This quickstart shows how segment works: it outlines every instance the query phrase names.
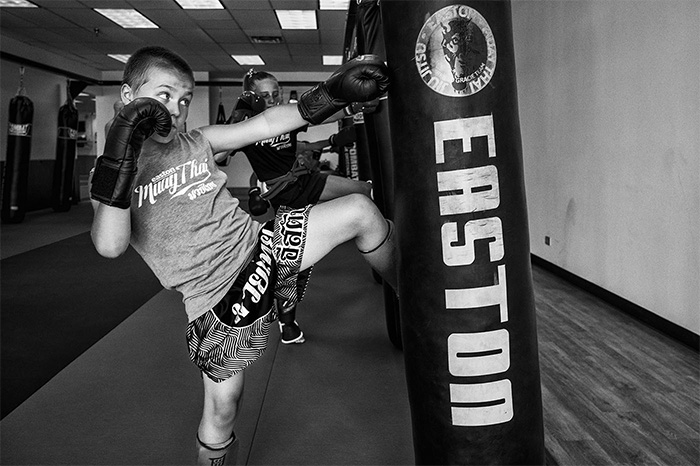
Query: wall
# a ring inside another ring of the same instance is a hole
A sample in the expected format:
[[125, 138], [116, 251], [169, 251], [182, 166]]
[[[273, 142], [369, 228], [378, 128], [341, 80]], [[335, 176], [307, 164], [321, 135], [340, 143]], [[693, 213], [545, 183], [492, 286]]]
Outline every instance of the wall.
[[693, 332], [700, 333], [700, 242], [697, 235], [700, 230], [700, 3], [695, 0], [643, 1], [567, 1], [531, 0], [512, 4], [519, 100], [532, 253], [564, 269]]

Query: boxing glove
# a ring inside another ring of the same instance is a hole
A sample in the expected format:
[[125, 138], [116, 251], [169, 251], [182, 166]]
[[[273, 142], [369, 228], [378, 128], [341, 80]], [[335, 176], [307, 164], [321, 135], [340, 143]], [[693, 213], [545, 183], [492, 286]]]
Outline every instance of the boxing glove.
[[250, 91], [244, 91], [238, 98], [227, 124], [237, 123], [260, 113], [266, 109], [265, 101], [254, 93]]
[[366, 102], [377, 98], [387, 90], [389, 83], [388, 70], [382, 61], [375, 55], [361, 55], [343, 65], [324, 82], [318, 84], [311, 89], [302, 94], [297, 105], [301, 116], [307, 121], [313, 124], [319, 124], [339, 110], [354, 102]]
[[354, 125], [343, 128], [337, 133], [330, 136], [329, 140], [329, 144], [334, 148], [338, 148], [346, 146], [351, 144], [356, 141], [356, 133]]
[[261, 191], [259, 187], [253, 187], [249, 189], [249, 199], [248, 203], [250, 212], [251, 215], [256, 216], [264, 215], [267, 211], [269, 207], [268, 201], [261, 197]]
[[104, 204], [124, 209], [129, 209], [132, 193], [132, 185], [137, 172], [137, 161], [144, 141], [155, 133], [165, 137], [170, 133], [172, 125], [171, 117], [166, 107], [157, 100], [150, 98], [137, 98], [124, 107], [114, 119], [113, 123], [107, 135], [104, 154], [98, 158], [95, 166], [90, 193], [92, 199]]

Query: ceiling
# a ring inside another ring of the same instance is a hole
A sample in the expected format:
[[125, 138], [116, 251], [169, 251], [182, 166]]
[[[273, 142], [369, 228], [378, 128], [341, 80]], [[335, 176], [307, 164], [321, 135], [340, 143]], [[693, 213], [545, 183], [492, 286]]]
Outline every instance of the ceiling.
[[[318, 0], [221, 0], [224, 10], [184, 10], [173, 0], [30, 0], [41, 8], [0, 8], [0, 35], [20, 42], [101, 72], [121, 71], [124, 65], [106, 54], [128, 54], [145, 45], [163, 45], [185, 57], [195, 71], [209, 72], [210, 79], [240, 79], [249, 66], [241, 66], [231, 58], [232, 54], [261, 55], [266, 65], [255, 67], [274, 72], [297, 71], [312, 72], [330, 72], [338, 65], [323, 66], [322, 55], [343, 55], [348, 11], [319, 11]], [[159, 29], [124, 29], [93, 10], [93, 8], [134, 8], [158, 25]], [[281, 30], [274, 9], [303, 10], [316, 10], [318, 30]], [[281, 37], [281, 43], [254, 43], [254, 37]]]

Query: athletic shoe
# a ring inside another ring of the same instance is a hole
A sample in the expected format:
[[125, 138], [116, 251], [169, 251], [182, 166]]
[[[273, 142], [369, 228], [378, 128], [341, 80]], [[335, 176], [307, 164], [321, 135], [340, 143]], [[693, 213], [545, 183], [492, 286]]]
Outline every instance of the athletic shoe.
[[304, 334], [301, 330], [296, 321], [292, 323], [288, 324], [279, 323], [281, 334], [281, 342], [284, 344], [300, 344], [305, 342]]

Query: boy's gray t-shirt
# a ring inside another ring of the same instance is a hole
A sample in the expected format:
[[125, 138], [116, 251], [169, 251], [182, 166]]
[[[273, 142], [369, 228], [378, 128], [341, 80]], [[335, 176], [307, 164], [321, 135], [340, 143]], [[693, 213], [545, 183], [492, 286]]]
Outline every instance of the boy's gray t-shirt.
[[194, 320], [218, 303], [233, 283], [254, 249], [261, 226], [239, 207], [239, 201], [231, 195], [226, 186], [227, 176], [215, 163], [209, 142], [198, 129], [185, 133], [179, 133], [170, 143], [162, 144], [149, 139], [144, 144], [138, 163], [138, 171], [131, 202], [131, 244], [143, 258], [165, 288], [178, 290], [182, 295], [189, 321]]

